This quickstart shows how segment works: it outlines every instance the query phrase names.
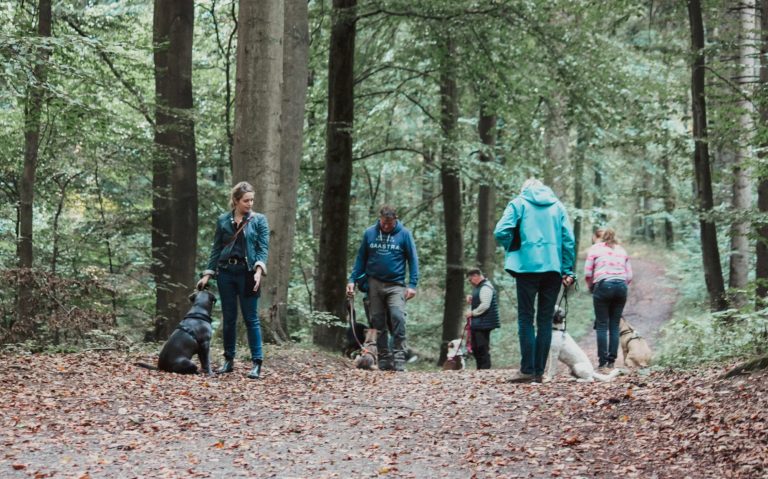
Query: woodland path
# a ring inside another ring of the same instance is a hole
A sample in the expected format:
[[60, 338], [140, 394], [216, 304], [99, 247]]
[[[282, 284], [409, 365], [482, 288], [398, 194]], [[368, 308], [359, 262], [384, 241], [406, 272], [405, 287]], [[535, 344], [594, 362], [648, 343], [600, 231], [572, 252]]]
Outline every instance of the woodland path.
[[[213, 477], [343, 478], [352, 477], [435, 478], [768, 478], [768, 379], [763, 372], [730, 380], [717, 379], [722, 370], [656, 371], [646, 375], [622, 376], [612, 383], [580, 383], [561, 378], [549, 384], [505, 384], [510, 370], [388, 373], [357, 371], [346, 360], [297, 349], [271, 349], [267, 376], [261, 381], [246, 380], [247, 367], [240, 363], [233, 374], [220, 377], [187, 377], [143, 370], [130, 363], [149, 357], [115, 352], [94, 352], [64, 355], [7, 355], [2, 358], [0, 417], [0, 478], [174, 478]], [[638, 310], [657, 308], [656, 296], [637, 295]], [[633, 294], [642, 290], [639, 280]]]

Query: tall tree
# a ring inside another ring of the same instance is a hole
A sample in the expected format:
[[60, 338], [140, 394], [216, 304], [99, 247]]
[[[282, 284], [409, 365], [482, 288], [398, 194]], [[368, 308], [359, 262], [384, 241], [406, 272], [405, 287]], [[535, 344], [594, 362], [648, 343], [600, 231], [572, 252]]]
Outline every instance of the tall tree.
[[716, 226], [713, 220], [707, 216], [713, 209], [713, 197], [708, 144], [705, 87], [705, 58], [704, 47], [705, 39], [700, 0], [688, 0], [687, 4], [689, 16], [693, 59], [691, 71], [691, 91], [693, 119], [695, 185], [698, 204], [700, 230], [705, 281], [710, 299], [710, 308], [714, 311], [721, 311], [727, 308], [724, 283], [718, 247]]
[[[18, 266], [23, 269], [33, 268], [33, 215], [34, 193], [40, 143], [41, 116], [46, 88], [48, 69], [48, 61], [50, 54], [50, 46], [46, 44], [40, 44], [37, 48], [35, 65], [33, 69], [32, 81], [28, 89], [25, 105], [24, 130], [24, 161], [23, 172], [19, 182], [19, 227], [17, 247]], [[52, 29], [52, 15], [51, 0], [40, 0], [38, 4], [38, 19], [37, 34], [41, 39], [51, 37]], [[17, 315], [21, 318], [27, 317], [34, 313], [29, 309], [32, 303], [29, 299], [30, 292], [25, 282], [19, 281], [19, 289], [17, 297]]]
[[455, 149], [456, 133], [458, 118], [458, 93], [456, 77], [456, 46], [450, 33], [446, 33], [440, 76], [440, 123], [444, 139], [440, 169], [442, 188], [444, 224], [445, 228], [446, 260], [445, 288], [441, 351], [439, 361], [440, 365], [445, 361], [447, 354], [447, 343], [458, 336], [461, 328], [464, 297], [463, 235], [462, 218], [461, 183], [458, 155]]
[[[583, 194], [584, 168], [587, 145], [587, 140], [586, 133], [582, 127], [578, 132], [577, 144], [574, 156], [574, 169], [573, 174], [574, 196], [574, 207], [579, 211], [583, 209]], [[574, 233], [575, 243], [574, 247], [576, 255], [578, 255], [580, 246], [581, 234], [583, 220], [581, 214], [576, 214], [574, 218]]]
[[233, 182], [250, 181], [256, 190], [253, 209], [263, 213], [272, 221], [280, 206], [276, 200], [279, 194], [281, 143], [281, 122], [283, 67], [284, 3], [280, 0], [265, 2], [239, 1], [239, 7], [234, 139], [233, 152]]
[[[329, 53], [328, 86], [328, 111], [326, 133], [325, 174], [321, 212], [321, 226], [317, 273], [315, 281], [315, 310], [329, 312], [340, 318], [344, 316], [344, 301], [347, 267], [347, 253], [352, 167], [352, 137], [354, 118], [354, 69], [356, 26], [356, 0], [333, 0], [332, 24]], [[316, 325], [313, 332], [315, 343], [328, 348], [339, 348], [342, 344], [344, 329], [339, 327]]]
[[[478, 201], [477, 264], [488, 278], [493, 278], [496, 245], [493, 233], [495, 222], [496, 189], [491, 175], [483, 174], [480, 179], [481, 183], [479, 188]], [[489, 111], [488, 107], [484, 105], [481, 108], [478, 125], [478, 133], [485, 148], [480, 156], [481, 163], [491, 163], [495, 157], [494, 153], [496, 141], [496, 126], [497, 118], [495, 114]]]
[[286, 308], [290, 278], [292, 271], [293, 246], [295, 233], [299, 178], [299, 168], [302, 156], [305, 107], [308, 82], [308, 53], [309, 41], [307, 0], [285, 0], [282, 111], [281, 121], [282, 127], [282, 138], [280, 168], [280, 184], [277, 201], [279, 209], [272, 220], [273, 228], [273, 241], [270, 248], [270, 276], [267, 283], [266, 296], [282, 331], [287, 332], [287, 321]]
[[664, 237], [667, 248], [671, 249], [674, 244], [674, 227], [671, 219], [675, 209], [675, 200], [674, 189], [672, 183], [672, 171], [670, 154], [664, 151], [662, 159], [662, 166], [663, 170], [662, 181], [662, 187], [664, 202], [665, 217], [664, 222]]
[[194, 2], [190, 0], [154, 0], [153, 45], [154, 49], [156, 117], [155, 142], [156, 149], [153, 164], [153, 202], [152, 225], [153, 271], [157, 287], [155, 337], [167, 337], [175, 328], [186, 309], [188, 291], [194, 279], [196, 256], [189, 253], [197, 250], [198, 215], [197, 172], [193, 110], [192, 71], [192, 56], [194, 17]]
[[730, 235], [729, 287], [732, 292], [731, 298], [735, 306], [744, 306], [746, 302], [745, 289], [748, 283], [749, 262], [751, 254], [749, 236], [751, 225], [745, 217], [751, 206], [751, 182], [747, 164], [750, 155], [751, 135], [753, 128], [752, 120], [754, 111], [749, 93], [750, 86], [754, 80], [756, 55], [754, 37], [756, 13], [755, 0], [736, 0], [731, 8], [738, 13], [739, 26], [736, 82], [742, 91], [738, 104], [740, 133], [733, 163], [732, 206], [738, 219], [732, 224]]
[[[758, 210], [764, 218], [768, 211], [768, 166], [766, 166], [766, 158], [768, 158], [768, 113], [768, 97], [765, 93], [768, 83], [768, 0], [761, 0], [760, 5], [761, 9], [760, 22], [760, 58], [759, 83], [762, 94], [759, 98], [759, 127], [761, 141], [760, 148], [760, 164], [758, 170]], [[756, 308], [765, 308], [765, 302], [768, 297], [768, 222], [761, 219], [757, 224], [756, 266]]]

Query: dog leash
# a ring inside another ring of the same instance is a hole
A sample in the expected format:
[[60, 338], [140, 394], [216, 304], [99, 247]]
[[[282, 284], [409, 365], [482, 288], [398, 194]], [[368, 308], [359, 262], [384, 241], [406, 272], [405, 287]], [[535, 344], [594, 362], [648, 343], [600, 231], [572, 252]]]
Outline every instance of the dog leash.
[[354, 305], [354, 297], [348, 297], [347, 304], [347, 308], [349, 315], [349, 319], [350, 327], [352, 331], [353, 335], [358, 346], [362, 350], [366, 349], [357, 336], [355, 326], [356, 320], [356, 315]]
[[[458, 344], [456, 353], [453, 358], [447, 359], [446, 358], [446, 362], [455, 362], [459, 356], [459, 351], [460, 353], [462, 342], [463, 344], [468, 329], [471, 328], [471, 315], [467, 320], [465, 327], [464, 327]], [[467, 340], [467, 344], [469, 344], [469, 340]]]

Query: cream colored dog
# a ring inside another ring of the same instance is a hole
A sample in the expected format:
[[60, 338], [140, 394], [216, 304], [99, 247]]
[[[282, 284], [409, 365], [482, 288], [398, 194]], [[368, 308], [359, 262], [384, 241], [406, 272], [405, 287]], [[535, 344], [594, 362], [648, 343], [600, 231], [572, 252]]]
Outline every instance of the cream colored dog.
[[624, 365], [631, 368], [642, 367], [647, 367], [651, 364], [652, 353], [646, 340], [622, 317], [620, 321], [620, 343], [624, 357]]
[[545, 381], [553, 381], [557, 371], [558, 361], [561, 361], [568, 366], [572, 374], [578, 381], [585, 382], [591, 382], [595, 380], [607, 382], [611, 381], [620, 374], [622, 370], [616, 369], [607, 374], [603, 374], [596, 372], [591, 362], [584, 351], [579, 347], [570, 334], [565, 331], [564, 322], [553, 323], [553, 332], [548, 361], [544, 376]]

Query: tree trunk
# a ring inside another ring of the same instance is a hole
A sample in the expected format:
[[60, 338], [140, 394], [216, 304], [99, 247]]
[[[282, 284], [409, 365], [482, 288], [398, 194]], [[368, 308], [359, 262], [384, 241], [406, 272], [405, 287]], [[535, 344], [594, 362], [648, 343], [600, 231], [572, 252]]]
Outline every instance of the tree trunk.
[[[762, 221], [756, 224], [757, 235], [756, 256], [756, 309], [762, 309], [765, 305], [766, 297], [768, 297], [768, 223]], [[761, 0], [760, 29], [760, 56], [759, 89], [764, 89], [768, 84], [768, 0]], [[768, 129], [768, 99], [764, 96], [759, 96], [759, 126], [760, 136], [763, 140], [760, 145], [759, 154], [761, 162], [765, 162], [768, 157], [768, 140], [765, 140], [765, 133]], [[763, 215], [768, 214], [768, 174], [765, 167], [761, 165], [758, 181], [758, 211]]]
[[[585, 133], [583, 128], [579, 129], [576, 150], [574, 157], [574, 207], [578, 210], [582, 210], [584, 206], [583, 203], [583, 182], [585, 158], [588, 140]], [[575, 240], [574, 249], [576, 255], [578, 255], [580, 246], [581, 232], [583, 220], [581, 214], [576, 214], [574, 218], [574, 236]]]
[[753, 131], [752, 116], [754, 112], [751, 101], [750, 86], [754, 79], [755, 60], [754, 37], [756, 11], [755, 0], [738, 0], [736, 7], [739, 17], [739, 54], [737, 58], [737, 82], [740, 86], [743, 94], [739, 101], [738, 108], [740, 112], [739, 122], [741, 134], [745, 136], [739, 139], [733, 164], [732, 206], [738, 220], [731, 225], [729, 276], [729, 286], [732, 303], [737, 307], [743, 307], [747, 300], [745, 292], [748, 282], [750, 251], [749, 235], [751, 227], [750, 222], [744, 219], [751, 207], [751, 182], [747, 165], [750, 155], [749, 150], [752, 143], [751, 132]]
[[287, 315], [288, 292], [292, 269], [293, 250], [296, 225], [296, 215], [298, 196], [299, 170], [303, 149], [303, 139], [305, 104], [308, 84], [308, 55], [309, 51], [308, 12], [306, 0], [285, 0], [282, 111], [282, 135], [279, 196], [276, 200], [278, 208], [272, 222], [273, 226], [272, 241], [270, 245], [270, 273], [266, 283], [266, 299], [273, 309], [281, 330], [289, 334]]
[[[290, 191], [281, 192], [281, 181], [295, 182], [294, 178], [282, 178], [282, 150], [281, 139], [283, 122], [288, 120], [282, 118], [284, 67], [284, 51], [285, 5], [283, 0], [263, 2], [240, 0], [239, 7], [234, 138], [233, 151], [233, 182], [247, 181], [253, 185], [255, 192], [253, 209], [266, 215], [270, 225], [270, 248], [268, 260], [268, 273], [264, 280], [260, 309], [264, 324], [265, 341], [285, 340], [280, 332], [284, 330], [279, 323], [279, 309], [285, 309], [285, 295], [278, 299], [279, 284], [291, 270], [282, 271], [279, 257], [285, 258], [285, 248], [292, 248], [292, 241], [285, 234], [292, 233], [286, 230], [283, 202], [293, 195]], [[287, 165], [289, 177], [297, 174], [295, 165]], [[274, 319], [279, 324], [271, 324]]]
[[[49, 47], [39, 47], [37, 52], [38, 60], [34, 68], [32, 83], [29, 87], [25, 108], [24, 131], [24, 163], [22, 176], [19, 185], [19, 228], [17, 250], [18, 266], [22, 269], [33, 268], [33, 215], [34, 193], [40, 141], [40, 122], [45, 93], [45, 84], [47, 80], [47, 65], [50, 52]], [[39, 37], [51, 37], [52, 17], [51, 0], [40, 0], [38, 6], [38, 22], [37, 33]], [[33, 303], [30, 299], [31, 292], [20, 280], [17, 298], [17, 317], [22, 318], [30, 317], [34, 312], [29, 307]]]
[[664, 173], [662, 179], [662, 184], [664, 199], [665, 216], [664, 225], [664, 235], [666, 247], [670, 250], [674, 244], [674, 231], [672, 219], [671, 219], [675, 209], [675, 202], [674, 189], [671, 182], [672, 174], [670, 155], [664, 154], [662, 160], [662, 164]]
[[[496, 189], [491, 179], [492, 175], [482, 174], [479, 190], [478, 207], [477, 259], [477, 264], [487, 277], [492, 279], [494, 270], [496, 245], [493, 233], [496, 221], [495, 215]], [[478, 128], [480, 138], [486, 150], [480, 155], [480, 161], [484, 163], [493, 162], [496, 139], [496, 125], [497, 119], [496, 115], [481, 107]]]
[[[354, 120], [354, 64], [356, 25], [356, 0], [333, 0], [332, 26], [329, 53], [328, 94], [328, 109], [325, 169], [317, 275], [315, 282], [315, 310], [329, 312], [339, 318], [344, 318], [344, 302], [347, 271], [347, 251], [352, 171], [352, 132]], [[313, 332], [313, 338], [316, 345], [339, 350], [343, 344], [344, 328], [337, 326], [316, 325]]]
[[594, 169], [594, 189], [593, 208], [597, 210], [594, 220], [596, 226], [600, 227], [604, 227], [607, 221], [607, 215], [602, 210], [605, 206], [602, 195], [602, 172], [600, 163], [596, 163], [593, 165]]
[[556, 93], [547, 101], [548, 115], [544, 133], [545, 150], [541, 180], [552, 189], [559, 198], [564, 200], [569, 188], [566, 180], [567, 170], [566, 164], [569, 154], [569, 130], [565, 115], [567, 108], [567, 102], [565, 96], [561, 93]]
[[187, 309], [187, 297], [194, 279], [196, 255], [189, 252], [197, 252], [198, 221], [197, 216], [197, 167], [193, 112], [192, 71], [192, 54], [194, 19], [194, 3], [190, 0], [179, 1], [155, 0], [153, 24], [156, 106], [155, 155], [153, 177], [154, 209], [152, 217], [153, 270], [157, 288], [155, 338], [165, 338], [173, 331]]
[[458, 117], [458, 95], [454, 64], [456, 52], [454, 41], [450, 37], [445, 40], [446, 52], [441, 70], [440, 81], [441, 126], [445, 140], [442, 150], [441, 167], [441, 175], [446, 246], [446, 266], [444, 307], [441, 350], [439, 360], [439, 366], [445, 361], [447, 354], [447, 342], [460, 337], [464, 306], [464, 278], [461, 185], [459, 164], [454, 144]]
[[[239, 7], [234, 139], [233, 152], [233, 183], [248, 181], [254, 186], [255, 192], [253, 210], [264, 213], [272, 223], [280, 206], [277, 202], [280, 184], [282, 83], [283, 76], [284, 1], [280, 0], [265, 2], [255, 2], [247, 0], [240, 0]], [[270, 224], [271, 236], [275, 227]]]
[[710, 213], [713, 207], [713, 197], [709, 154], [708, 149], [705, 86], [704, 32], [700, 0], [688, 0], [688, 8], [691, 32], [691, 41], [694, 58], [692, 66], [691, 87], [693, 120], [695, 185], [698, 202], [704, 273], [706, 285], [710, 299], [710, 308], [714, 311], [721, 311], [727, 308], [722, 270], [718, 248], [716, 225], [704, 215]]

